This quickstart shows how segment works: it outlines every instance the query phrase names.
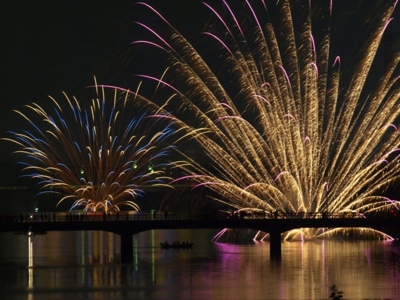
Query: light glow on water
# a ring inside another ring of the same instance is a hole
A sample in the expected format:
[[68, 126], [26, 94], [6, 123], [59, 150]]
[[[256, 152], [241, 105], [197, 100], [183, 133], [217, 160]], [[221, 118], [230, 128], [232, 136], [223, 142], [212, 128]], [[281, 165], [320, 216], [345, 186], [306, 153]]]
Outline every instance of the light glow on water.
[[34, 236], [33, 232], [29, 231], [28, 234], [28, 263], [28, 267], [33, 267], [33, 234]]
[[[328, 299], [329, 286], [336, 285], [344, 292], [344, 299], [396, 299], [400, 288], [400, 249], [398, 243], [378, 241], [348, 241], [322, 240], [300, 242], [296, 241], [282, 243], [282, 256], [280, 261], [270, 260], [269, 243], [261, 242], [240, 244], [214, 243], [209, 241], [216, 232], [212, 230], [154, 230], [134, 235], [135, 262], [131, 265], [121, 265], [118, 258], [120, 252], [119, 243], [110, 242], [110, 236], [101, 232], [85, 232], [85, 243], [81, 243], [81, 232], [50, 232], [46, 235], [36, 235], [33, 252], [35, 263], [32, 268], [27, 268], [28, 259], [26, 246], [27, 236], [17, 236], [10, 234], [0, 234], [0, 242], [7, 242], [8, 247], [3, 249], [0, 255], [0, 272], [9, 275], [0, 282], [0, 290], [14, 299], [27, 299], [28, 294], [34, 299], [51, 295], [52, 299], [79, 298], [78, 294], [95, 295], [97, 299], [126, 299], [126, 297], [137, 299], [167, 299], [173, 295], [176, 300], [184, 299], [203, 300], [205, 296], [209, 298], [250, 299]], [[194, 248], [185, 250], [163, 249], [157, 243], [166, 240], [190, 240], [194, 242]], [[104, 251], [93, 253], [92, 240], [107, 247]], [[81, 264], [82, 260], [81, 253], [85, 255], [85, 265]], [[104, 257], [93, 260], [93, 256], [103, 255]]]

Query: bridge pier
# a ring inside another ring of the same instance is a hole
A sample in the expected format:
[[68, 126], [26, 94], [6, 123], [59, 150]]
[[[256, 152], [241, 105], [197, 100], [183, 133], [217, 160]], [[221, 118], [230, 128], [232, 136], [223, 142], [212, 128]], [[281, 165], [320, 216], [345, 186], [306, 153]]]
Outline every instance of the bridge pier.
[[121, 252], [120, 250], [121, 256], [121, 263], [124, 264], [129, 264], [133, 262], [133, 234], [129, 233], [123, 233], [125, 234], [120, 234], [121, 240]]
[[270, 255], [271, 259], [280, 260], [281, 258], [281, 242], [282, 244], [281, 237], [281, 232], [277, 230], [274, 230], [269, 232], [270, 238]]

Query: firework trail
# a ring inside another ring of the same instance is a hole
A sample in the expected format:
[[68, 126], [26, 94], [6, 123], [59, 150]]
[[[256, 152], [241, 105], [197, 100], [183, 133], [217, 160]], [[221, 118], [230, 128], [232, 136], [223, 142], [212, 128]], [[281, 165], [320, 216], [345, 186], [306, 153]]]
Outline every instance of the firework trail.
[[160, 19], [163, 27], [161, 32], [144, 23], [136, 23], [153, 37], [135, 41], [134, 46], [153, 46], [158, 55], [165, 55], [170, 63], [162, 76], [138, 75], [147, 80], [155, 82], [172, 92], [164, 103], [158, 97], [159, 105], [195, 132], [195, 139], [213, 165], [206, 167], [200, 162], [186, 169], [192, 181], [213, 191], [212, 198], [238, 210], [253, 211], [260, 210], [290, 213], [315, 212], [326, 213], [353, 212], [362, 214], [399, 208], [399, 203], [384, 196], [384, 191], [399, 181], [400, 167], [398, 160], [400, 137], [397, 123], [400, 112], [398, 74], [399, 51], [388, 55], [377, 80], [371, 81], [371, 69], [385, 30], [389, 26], [396, 3], [389, 1], [377, 1], [372, 14], [367, 20], [369, 40], [357, 46], [357, 55], [343, 67], [340, 58], [332, 54], [331, 31], [334, 1], [277, 1], [270, 3], [262, 1], [243, 1], [243, 7], [232, 6], [226, 1], [206, 5], [216, 20], [203, 34], [204, 45], [209, 51], [202, 54], [154, 8], [145, 3], [138, 3]]
[[135, 106], [137, 98], [133, 98], [131, 94], [115, 90], [111, 95], [112, 99], [107, 100], [104, 90], [96, 86], [96, 98], [86, 102], [65, 96], [61, 102], [50, 97], [50, 109], [47, 110], [35, 103], [27, 105], [27, 112], [17, 111], [19, 115], [29, 123], [30, 128], [22, 132], [11, 132], [11, 137], [3, 139], [15, 143], [18, 147], [17, 153], [23, 156], [24, 175], [38, 180], [44, 193], [55, 193], [63, 195], [57, 205], [63, 202], [72, 203], [71, 209], [81, 208], [85, 211], [118, 211], [122, 205], [138, 211], [137, 198], [143, 196], [145, 187], [166, 187], [171, 178], [167, 174], [173, 164], [167, 160], [173, 146], [168, 143], [174, 134], [173, 123], [163, 124], [161, 116], [142, 112], [143, 107]]

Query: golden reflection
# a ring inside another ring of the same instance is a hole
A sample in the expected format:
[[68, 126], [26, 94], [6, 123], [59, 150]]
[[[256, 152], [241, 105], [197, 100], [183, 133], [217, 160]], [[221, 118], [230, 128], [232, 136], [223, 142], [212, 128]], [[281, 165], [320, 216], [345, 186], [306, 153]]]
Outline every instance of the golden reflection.
[[28, 268], [28, 288], [30, 289], [34, 287], [33, 284], [33, 268]]
[[155, 248], [154, 250], [155, 244], [155, 240], [154, 242], [155, 237], [154, 230], [151, 230], [151, 242], [152, 248], [151, 246], [152, 252], [152, 282], [156, 283], [156, 279], [155, 262], [155, 252], [154, 254]]
[[33, 267], [33, 232], [29, 231], [28, 234], [28, 267]]
[[[85, 231], [81, 231], [80, 233], [81, 237], [81, 256], [82, 258], [81, 263], [83, 267], [85, 264]], [[81, 274], [82, 278], [81, 283], [84, 284], [85, 272], [85, 268], [81, 268]]]
[[138, 262], [139, 258], [138, 253], [138, 242], [135, 238], [134, 243], [134, 261], [135, 271], [138, 271]]
[[[33, 232], [29, 231], [28, 234], [28, 290], [31, 289], [33, 289], [34, 285], [33, 278]], [[28, 293], [28, 300], [33, 299], [33, 295], [32, 293]]]

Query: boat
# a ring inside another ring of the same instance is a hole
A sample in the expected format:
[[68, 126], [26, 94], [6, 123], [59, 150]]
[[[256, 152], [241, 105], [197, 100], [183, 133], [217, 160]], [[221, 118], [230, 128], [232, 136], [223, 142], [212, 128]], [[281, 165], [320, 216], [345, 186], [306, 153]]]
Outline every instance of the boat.
[[173, 243], [163, 242], [165, 243], [160, 243], [162, 249], [186, 249], [191, 248], [193, 247], [193, 243], [186, 241], [182, 242], [174, 241]]

